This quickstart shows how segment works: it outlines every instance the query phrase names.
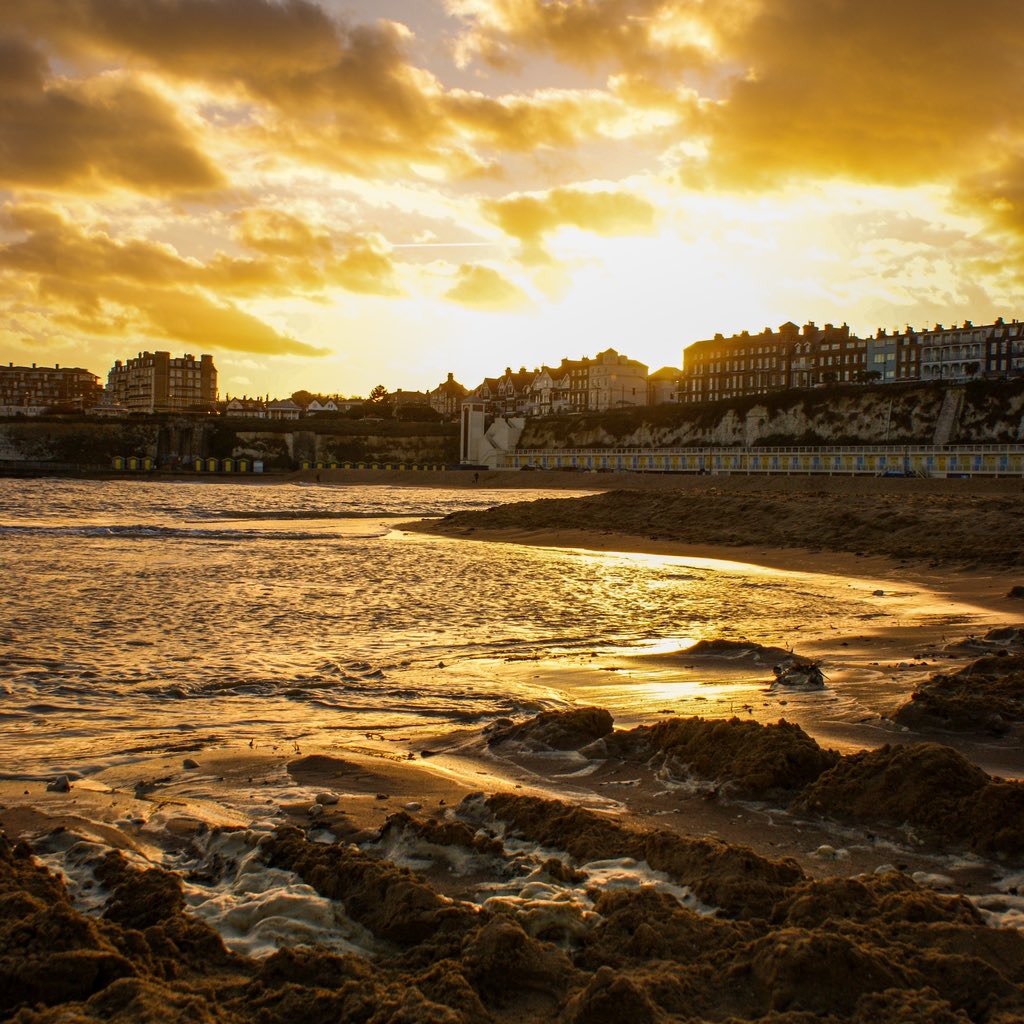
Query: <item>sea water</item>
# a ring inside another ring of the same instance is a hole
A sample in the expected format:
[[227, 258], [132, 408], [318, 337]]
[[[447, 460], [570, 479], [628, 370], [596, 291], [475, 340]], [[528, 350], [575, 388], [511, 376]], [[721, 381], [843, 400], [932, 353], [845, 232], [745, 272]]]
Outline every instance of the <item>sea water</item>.
[[[108, 765], [145, 759], [189, 730], [201, 730], [207, 745], [244, 739], [308, 744], [352, 734], [427, 733], [566, 706], [571, 700], [546, 666], [604, 667], [608, 654], [679, 649], [705, 636], [741, 636], [776, 645], [788, 627], [831, 629], [878, 615], [870, 581], [779, 573], [705, 561], [455, 540], [402, 531], [402, 522], [543, 496], [543, 492], [419, 487], [44, 480], [0, 480], [0, 546], [4, 571], [0, 597], [0, 728], [7, 776], [44, 778], [68, 769], [84, 776]], [[666, 699], [664, 667], [647, 679], [659, 680], [630, 710], [660, 711]]]

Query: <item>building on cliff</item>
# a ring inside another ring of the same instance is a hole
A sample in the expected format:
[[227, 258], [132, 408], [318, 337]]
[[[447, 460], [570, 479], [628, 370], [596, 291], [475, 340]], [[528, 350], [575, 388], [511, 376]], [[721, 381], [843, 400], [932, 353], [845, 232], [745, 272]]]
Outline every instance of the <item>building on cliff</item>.
[[868, 339], [866, 353], [868, 373], [872, 379], [882, 383], [921, 380], [921, 347], [920, 336], [908, 326], [902, 334], [898, 333], [889, 334], [883, 329], [878, 330], [874, 338]]
[[532, 382], [526, 410], [528, 416], [558, 415], [572, 411], [571, 390], [573, 370], [579, 371], [584, 364], [580, 361], [575, 361], [563, 358], [559, 367], [542, 366]]
[[244, 396], [240, 398], [236, 397], [227, 399], [223, 408], [223, 414], [227, 417], [253, 419], [266, 419], [268, 415], [266, 402], [260, 399]]
[[430, 391], [427, 395], [430, 407], [446, 420], [458, 418], [461, 406], [469, 393], [465, 387], [455, 380], [453, 373], [449, 372], [446, 380]]
[[117, 360], [109, 373], [103, 404], [131, 412], [152, 413], [205, 413], [213, 410], [217, 402], [217, 374], [211, 355], [203, 354], [199, 360], [189, 354], [172, 358], [168, 351], [147, 352], [125, 361]]
[[673, 404], [680, 401], [679, 393], [680, 385], [681, 369], [674, 367], [664, 367], [649, 374], [648, 379], [648, 404], [652, 406], [656, 405]]
[[851, 334], [848, 325], [817, 327], [812, 321], [802, 328], [788, 321], [775, 331], [767, 328], [757, 336], [745, 331], [727, 338], [717, 333], [713, 339], [696, 342], [684, 350], [680, 400], [686, 402], [706, 402], [791, 388], [809, 387], [822, 383], [863, 381], [867, 372], [867, 342]]
[[1019, 376], [1024, 374], [1024, 324], [1015, 320], [1008, 324], [1000, 317], [992, 325], [976, 326], [970, 321], [964, 321], [963, 326], [947, 328], [940, 324], [917, 334], [920, 346], [921, 380], [965, 381], [981, 376], [992, 378]]
[[592, 358], [584, 357], [578, 360], [563, 359], [558, 367], [545, 366], [529, 371], [523, 368], [514, 373], [509, 366], [501, 378], [486, 378], [468, 397], [467, 402], [483, 407], [486, 418], [554, 415], [570, 413], [600, 412], [632, 406], [645, 406], [648, 402], [648, 369], [646, 365], [609, 348]]
[[680, 391], [682, 402], [702, 402], [832, 383], [935, 381], [963, 382], [978, 378], [999, 379], [1024, 375], [1024, 324], [1015, 320], [1009, 323], [1000, 318], [990, 325], [976, 326], [967, 320], [961, 327], [944, 328], [940, 323], [928, 330], [907, 329], [890, 335], [882, 328], [869, 340], [851, 335], [847, 325], [818, 328], [811, 322], [801, 329], [791, 322], [753, 336], [746, 332], [726, 338], [719, 334], [713, 339], [694, 343], [684, 350], [684, 368]]
[[103, 389], [97, 375], [83, 368], [54, 366], [41, 368], [34, 363], [29, 367], [10, 364], [0, 368], [0, 415], [38, 415], [51, 410], [83, 412], [98, 405], [103, 395]]
[[613, 348], [607, 348], [588, 363], [588, 411], [599, 412], [635, 406], [645, 406], [648, 400], [648, 367], [644, 364], [619, 353]]
[[497, 402], [498, 414], [506, 417], [525, 415], [530, 404], [530, 397], [534, 381], [538, 374], [537, 370], [528, 371], [525, 367], [514, 373], [510, 367], [506, 367], [504, 375], [497, 382]]

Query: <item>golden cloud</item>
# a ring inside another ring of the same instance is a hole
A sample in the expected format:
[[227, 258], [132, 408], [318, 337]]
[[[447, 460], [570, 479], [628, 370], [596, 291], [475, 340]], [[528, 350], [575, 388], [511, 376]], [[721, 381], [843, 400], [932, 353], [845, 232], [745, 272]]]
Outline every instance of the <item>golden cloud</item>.
[[522, 308], [530, 304], [529, 296], [520, 288], [492, 268], [478, 264], [463, 264], [458, 268], [457, 282], [445, 295], [446, 299], [474, 309], [498, 312]]
[[[630, 104], [612, 90], [527, 90], [500, 97], [463, 89], [446, 90], [433, 74], [411, 61], [408, 29], [391, 22], [352, 26], [330, 17], [319, 5], [301, 0], [279, 3], [268, 0], [37, 0], [25, 10], [0, 12], [0, 27], [30, 35], [72, 67], [92, 67], [98, 59], [130, 71], [195, 82], [241, 114], [249, 104], [255, 114], [228, 121], [226, 129], [238, 139], [269, 154], [315, 163], [361, 176], [409, 171], [410, 165], [439, 169], [450, 178], [493, 173], [501, 153], [575, 147], [594, 138], [617, 138], [649, 131], [650, 126], [632, 116]], [[136, 133], [137, 161], [176, 168], [169, 149], [178, 137], [167, 134], [163, 149], [151, 145], [147, 133]], [[26, 120], [39, 124], [40, 139], [55, 139], [34, 113]], [[592, 19], [594, 39], [601, 38], [600, 19]], [[120, 181], [131, 183], [134, 179], [122, 172]]]
[[307, 258], [314, 253], [331, 251], [329, 236], [323, 230], [316, 230], [298, 217], [280, 210], [257, 207], [243, 211], [236, 237], [247, 247], [271, 257], [298, 258]]
[[571, 188], [558, 188], [543, 194], [516, 195], [483, 203], [484, 215], [500, 226], [506, 234], [519, 240], [523, 245], [525, 259], [540, 263], [548, 259], [541, 244], [545, 236], [565, 225], [606, 236], [639, 234], [646, 234], [653, 230], [656, 215], [654, 207], [645, 199], [625, 191], [589, 191]]
[[947, 182], [990, 157], [987, 148], [1024, 134], [1024, 120], [1017, 100], [1024, 63], [1024, 10], [1010, 0], [983, 0], [967, 5], [955, 0], [907, 0], [889, 4], [842, 0], [822, 4], [791, 0], [749, 4], [749, 16], [728, 26], [720, 38], [725, 57], [741, 69], [720, 103], [709, 109], [710, 171], [721, 182], [761, 188], [785, 177], [823, 175], [886, 183]]
[[30, 206], [4, 210], [3, 227], [25, 237], [0, 246], [0, 309], [17, 297], [24, 303], [26, 287], [31, 288], [37, 305], [46, 306], [53, 319], [95, 335], [154, 336], [210, 347], [267, 354], [324, 355], [328, 351], [284, 335], [222, 296], [229, 294], [285, 294], [289, 280], [269, 264], [218, 256], [208, 265], [181, 257], [172, 247], [147, 240], [118, 241], [101, 231], [88, 232], [50, 208]]
[[330, 280], [353, 292], [386, 296], [396, 296], [402, 294], [402, 290], [397, 281], [394, 266], [389, 256], [377, 250], [370, 244], [363, 242], [354, 245], [340, 258], [330, 264]]
[[199, 144], [168, 104], [124, 76], [106, 75], [82, 82], [56, 81], [50, 76], [47, 61], [37, 50], [20, 41], [8, 39], [0, 42], [0, 183], [35, 188], [96, 190], [113, 186], [127, 186], [142, 192], [165, 194], [206, 191], [222, 185], [222, 176], [201, 151]]
[[282, 334], [264, 322], [230, 304], [216, 302], [199, 293], [176, 293], [160, 292], [146, 300], [142, 310], [153, 332], [165, 337], [180, 340], [191, 346], [272, 355], [291, 355], [316, 357], [330, 355], [332, 350], [311, 345]]
[[1018, 288], [1024, 284], [1024, 146], [1018, 152], [1009, 154], [989, 169], [966, 177], [959, 183], [955, 196], [957, 203], [968, 212], [985, 219], [1002, 242], [1000, 259], [990, 257], [977, 261], [980, 269], [987, 275], [1008, 279], [1012, 287]]
[[[651, 75], [706, 67], [713, 38], [703, 5], [691, 0], [499, 0], [448, 0], [448, 10], [466, 20], [469, 26], [458, 43], [458, 52], [463, 62], [475, 56], [500, 69], [521, 65], [522, 53], [550, 52], [560, 60], [592, 69], [605, 64], [621, 70]], [[723, 12], [729, 4], [720, 3]]]

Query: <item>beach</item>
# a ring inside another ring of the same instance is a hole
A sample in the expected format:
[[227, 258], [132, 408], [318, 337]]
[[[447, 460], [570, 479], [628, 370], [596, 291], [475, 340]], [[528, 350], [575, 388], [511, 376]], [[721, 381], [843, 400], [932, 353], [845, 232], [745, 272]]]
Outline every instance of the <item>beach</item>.
[[[294, 639], [245, 658], [228, 625], [239, 607], [229, 597], [210, 629], [235, 651], [227, 660], [196, 634], [189, 661], [139, 622], [137, 663], [102, 648], [94, 656], [124, 675], [117, 701], [157, 701], [132, 738], [137, 754], [116, 756], [100, 733], [87, 741], [52, 734], [78, 762], [43, 759], [0, 782], [3, 1004], [19, 1021], [324, 1019], [436, 1021], [803, 1020], [1015, 1020], [1024, 1010], [1024, 846], [1020, 730], [1010, 672], [1020, 655], [1021, 562], [1019, 481], [639, 479], [640, 488], [581, 495], [600, 481], [579, 481], [571, 497], [453, 507], [440, 495], [419, 524], [400, 517], [401, 496], [349, 509], [348, 481], [301, 481], [257, 508], [241, 493], [230, 516], [206, 512], [200, 536], [156, 515], [112, 548], [109, 509], [62, 542], [83, 547], [82, 602], [89, 559], [141, 580], [155, 556], [177, 566], [176, 545], [196, 545], [224, 569], [180, 579], [200, 596], [225, 585], [235, 544], [269, 561], [304, 594]], [[296, 545], [354, 561], [363, 544], [391, 598], [361, 597], [372, 614], [379, 658], [304, 638], [327, 628], [347, 578], [318, 575]], [[899, 719], [913, 692], [976, 665], [972, 690], [991, 675], [1001, 697], [999, 720]], [[426, 613], [395, 635], [395, 582], [416, 570], [424, 580], [400, 600], [431, 591], [431, 564], [466, 586], [433, 601], [435, 617], [523, 605], [485, 633], [469, 615], [441, 638]], [[35, 640], [24, 609], [8, 617], [7, 696], [61, 673], [68, 690], [91, 682], [26, 657]], [[36, 695], [4, 729], [26, 749], [50, 713]], [[824, 668], [823, 687], [787, 689], [775, 669], [790, 663]], [[593, 632], [567, 629], [572, 610], [607, 616]], [[12, 534], [45, 577], [40, 538]], [[156, 489], [153, 508], [169, 517], [181, 498]], [[503, 482], [538, 489], [549, 474], [518, 473]], [[257, 532], [238, 532], [242, 514], [262, 517]], [[456, 490], [499, 489], [487, 475]], [[565, 589], [547, 608], [538, 595]]]

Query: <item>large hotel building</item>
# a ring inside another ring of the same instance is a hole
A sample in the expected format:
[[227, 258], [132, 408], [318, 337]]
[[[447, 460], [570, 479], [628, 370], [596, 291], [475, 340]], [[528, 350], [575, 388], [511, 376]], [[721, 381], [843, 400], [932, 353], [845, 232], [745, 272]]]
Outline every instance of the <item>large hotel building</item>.
[[218, 399], [217, 374], [211, 355], [205, 354], [198, 359], [189, 354], [174, 358], [166, 351], [139, 353], [136, 358], [116, 361], [108, 376], [104, 405], [132, 412], [163, 413], [210, 412]]

